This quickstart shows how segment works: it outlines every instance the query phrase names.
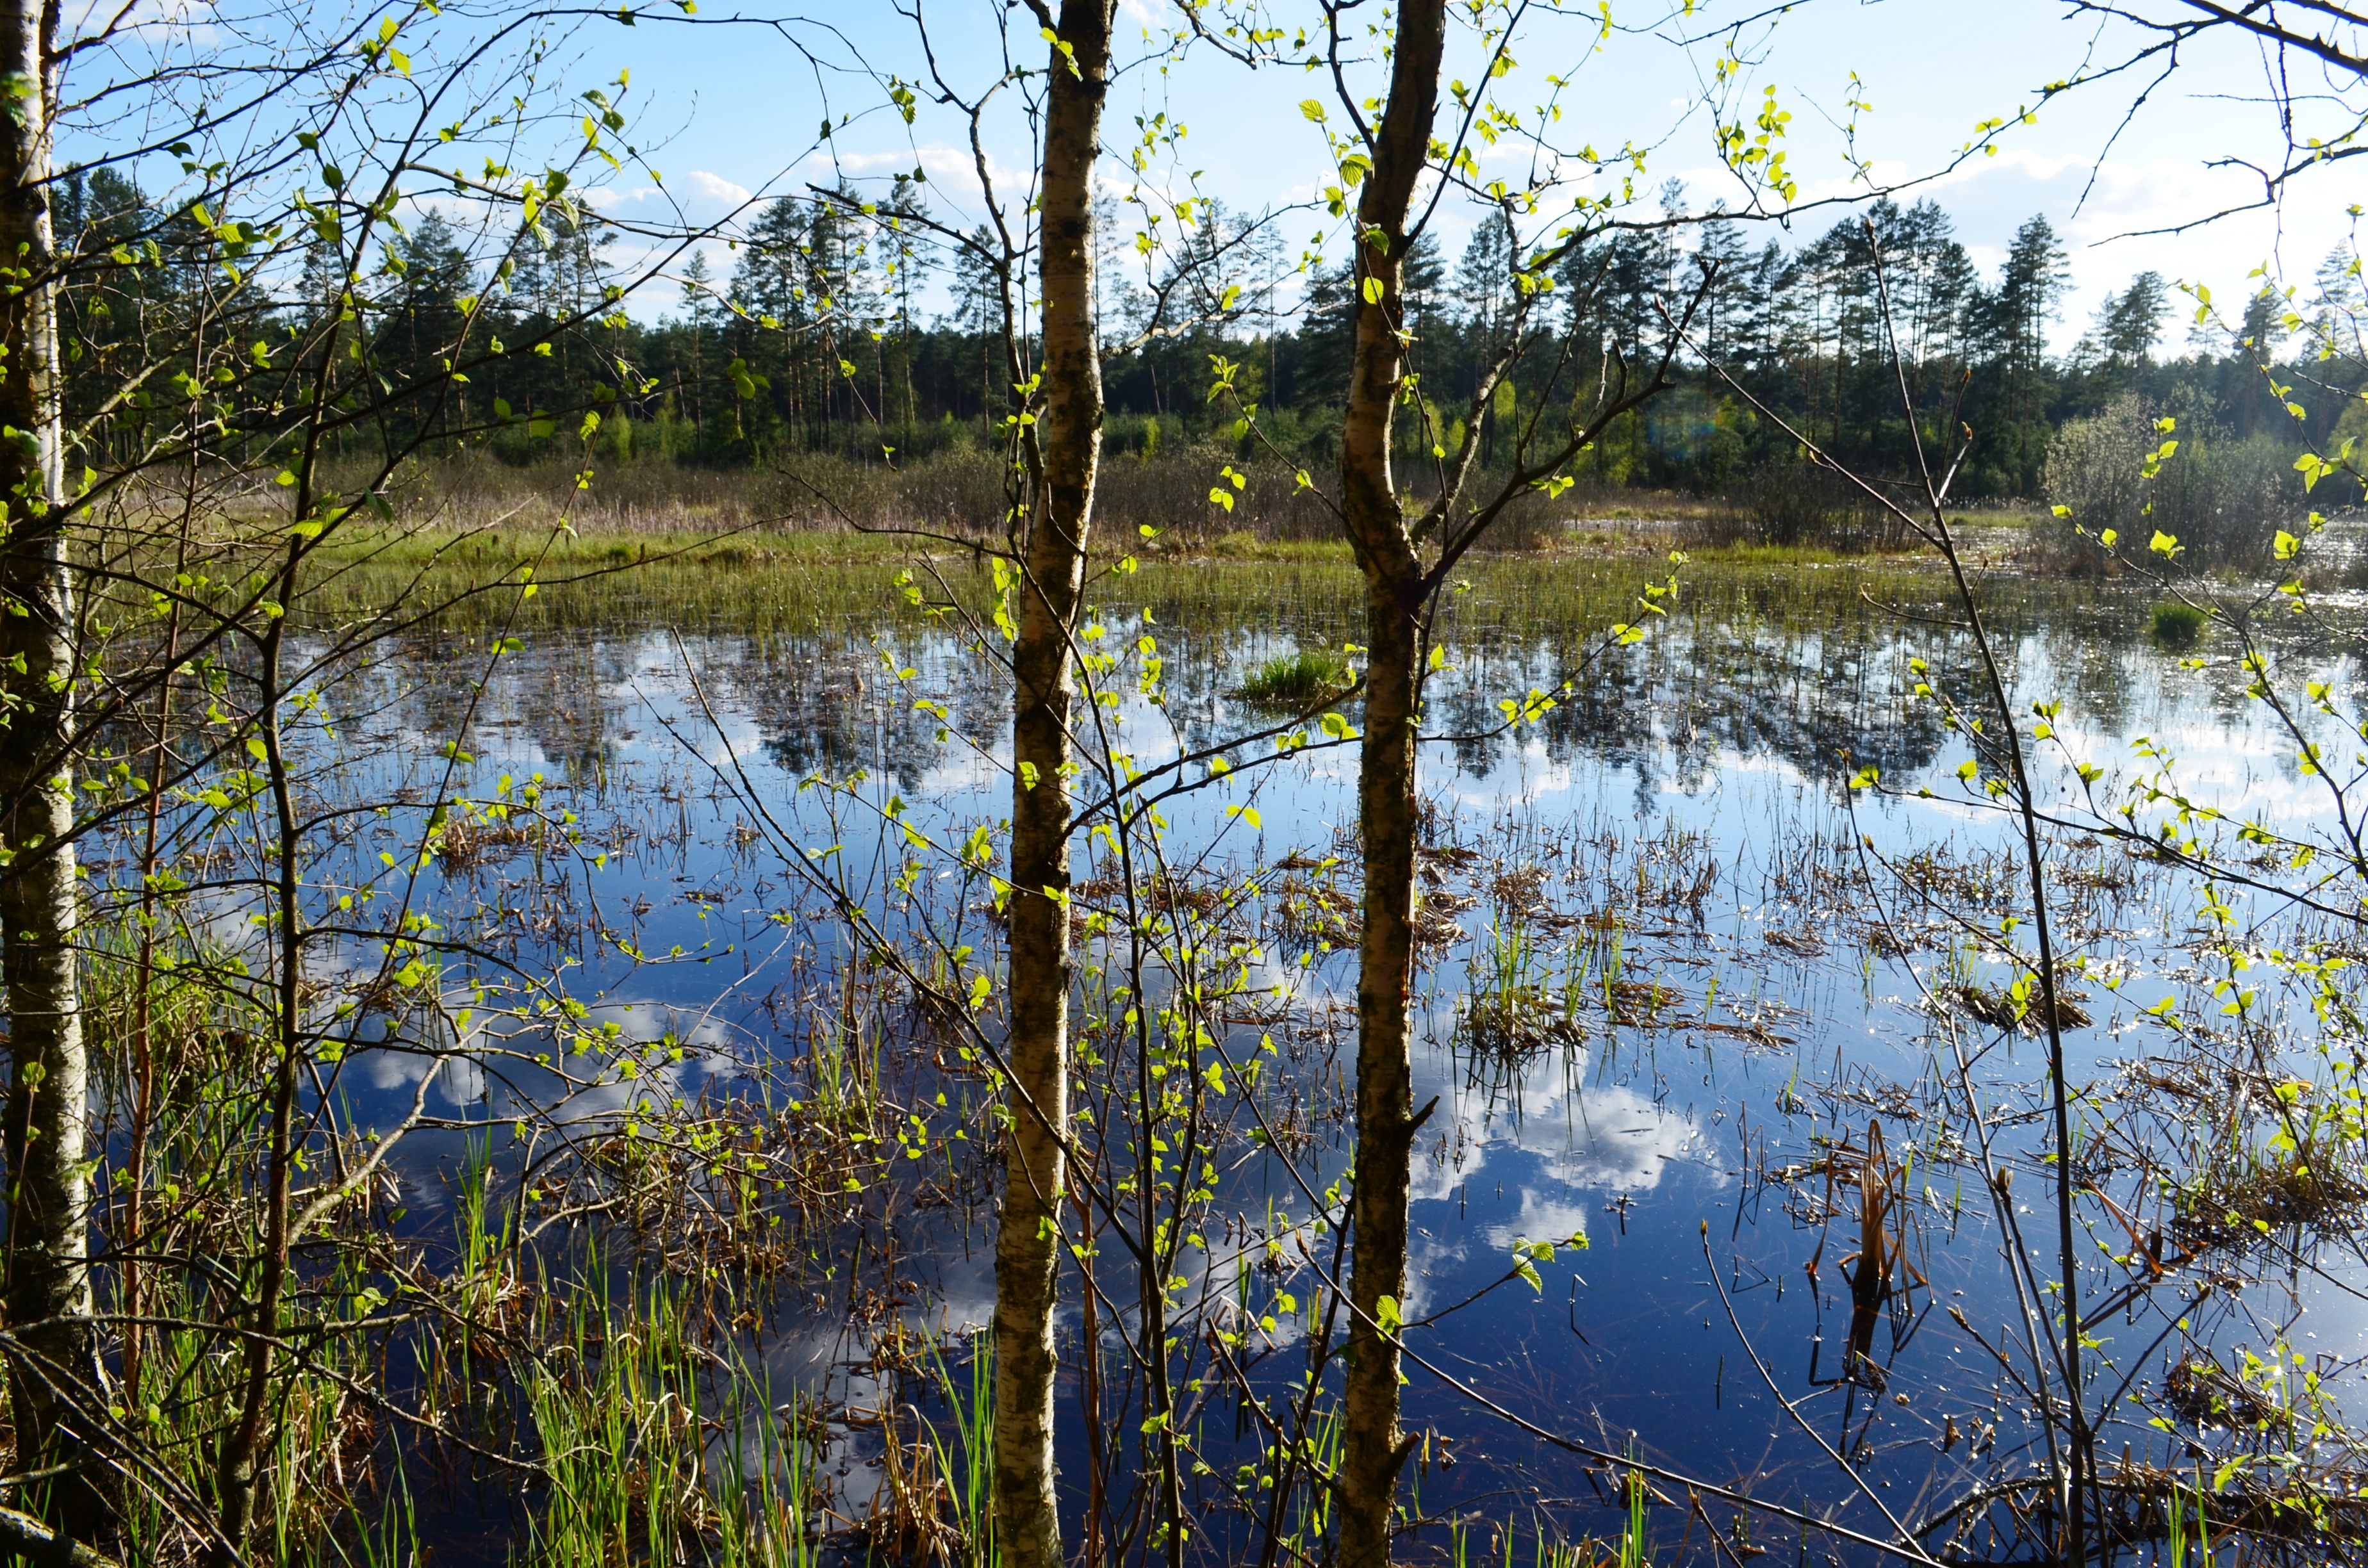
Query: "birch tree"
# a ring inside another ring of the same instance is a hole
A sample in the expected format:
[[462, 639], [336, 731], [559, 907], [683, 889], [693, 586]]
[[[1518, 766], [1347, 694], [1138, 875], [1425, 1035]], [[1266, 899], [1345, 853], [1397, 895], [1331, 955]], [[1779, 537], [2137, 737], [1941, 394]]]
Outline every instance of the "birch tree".
[[67, 741], [74, 724], [74, 614], [63, 559], [55, 258], [50, 208], [52, 11], [21, 0], [6, 0], [0, 17], [0, 254], [13, 271], [0, 303], [0, 966], [6, 983], [11, 1071], [5, 1133], [10, 1179], [5, 1310], [13, 1338], [8, 1356], [18, 1470], [64, 1468], [49, 1511], [61, 1527], [78, 1535], [104, 1526], [105, 1505], [79, 1442], [76, 1390], [98, 1387], [88, 1254], [91, 1197], [85, 1132], [88, 1079], [77, 980], [73, 776]]

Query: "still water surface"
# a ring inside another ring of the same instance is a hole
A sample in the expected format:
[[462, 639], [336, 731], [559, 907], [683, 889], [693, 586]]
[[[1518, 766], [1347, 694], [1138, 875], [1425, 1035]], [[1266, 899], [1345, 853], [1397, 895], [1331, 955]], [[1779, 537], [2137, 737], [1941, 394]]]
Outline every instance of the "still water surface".
[[[1424, 897], [1450, 919], [1420, 970], [1416, 1104], [1437, 1100], [1417, 1152], [1408, 1321], [1419, 1322], [1504, 1278], [1517, 1243], [1558, 1243], [1539, 1271], [1410, 1332], [1406, 1425], [1434, 1435], [1411, 1469], [1420, 1512], [1606, 1535], [1620, 1500], [1601, 1471], [1517, 1422], [1884, 1533], [1881, 1517], [1804, 1429], [1853, 1457], [1882, 1503], [1904, 1520], [2038, 1458], [2023, 1407], [1981, 1343], [2014, 1344], [2020, 1322], [1983, 1162], [1968, 1149], [1952, 1051], [1962, 1049], [2043, 1278], [2053, 1278], [2042, 1041], [1928, 1002], [1925, 986], [2004, 987], [2013, 974], [1969, 934], [2022, 906], [1999, 815], [1957, 785], [1966, 748], [1912, 692], [1918, 656], [1974, 701], [1964, 637], [1821, 595], [1801, 609], [1797, 572], [1769, 571], [1691, 604], [1641, 646], [1589, 657], [1600, 631], [1496, 612], [1497, 573], [1452, 614], [1421, 764], [1430, 824]], [[795, 1049], [839, 945], [778, 840], [825, 850], [882, 910], [899, 906], [879, 823], [802, 781], [848, 778], [945, 845], [1004, 815], [1002, 690], [987, 660], [910, 619], [854, 608], [796, 635], [637, 623], [540, 635], [485, 678], [475, 644], [422, 641], [348, 695], [350, 746], [466, 739], [460, 774], [431, 754], [408, 765], [420, 801], [541, 777], [609, 855], [597, 867], [518, 855], [429, 873], [428, 902], [531, 970], [573, 962], [566, 987], [626, 1037], [684, 1047], [655, 1078], [578, 1099], [573, 1116], [628, 1116], [637, 1096], [740, 1093], [737, 1063]], [[2080, 754], [2125, 771], [2139, 736], [2174, 752], [2192, 789], [2296, 824], [2320, 811], [2218, 649], [2195, 671], [2144, 638], [2142, 598], [2008, 582], [1995, 588], [2018, 701], [2061, 699], [2055, 728]], [[1315, 1302], [1308, 1199], [1348, 1172], [1347, 1132], [1313, 1091], [1298, 1165], [1236, 1145], [1184, 1296], [1235, 1300], [1276, 1382], [1298, 1373]], [[2146, 1010], [2192, 981], [2187, 894], [2117, 848], [2068, 830], [2055, 836], [2072, 946], [2121, 965], [2118, 992], [2083, 983], [2090, 1023], [2067, 1033], [2076, 1082], [2109, 1085], [2179, 1044]], [[1297, 887], [1353, 889], [1353, 747], [1316, 747], [1169, 803], [1169, 841], [1205, 880], [1293, 862]], [[1112, 644], [1163, 639], [1165, 706], [1123, 688], [1124, 748], [1145, 768], [1273, 721], [1229, 694], [1265, 658], [1353, 634], [1340, 606], [1313, 603], [1199, 633], [1140, 605], [1109, 614]], [[2319, 1256], [2320, 1270], [2267, 1265], [2229, 1288], [2140, 1303], [2096, 1334], [2138, 1394], [2161, 1385], [2164, 1327], [2182, 1311], [2226, 1358], [2280, 1343], [2348, 1369], [2362, 1328], [2356, 1258]], [[991, 1210], [980, 1204], [905, 1208], [874, 1193], [852, 1218], [911, 1285], [889, 1315], [949, 1339], [985, 1324], [992, 1303]], [[1253, 939], [1252, 970], [1285, 997], [1223, 1042], [1236, 1062], [1275, 1036], [1301, 1088], [1353, 1072], [1353, 954], [1303, 928], [1300, 940]], [[1909, 1202], [1893, 1223], [1918, 1282], [1885, 1305], [1871, 1347], [1881, 1373], [1845, 1382], [1858, 1211], [1827, 1178], [1865, 1151], [1874, 1121]], [[884, 1398], [868, 1351], [882, 1320], [813, 1305], [825, 1291], [765, 1326], [761, 1354], [780, 1382], [860, 1411]], [[455, 1142], [416, 1146], [403, 1173], [412, 1228], [448, 1228]], [[444, 1110], [495, 1110], [530, 1086], [458, 1063], [433, 1093]], [[878, 1443], [860, 1422], [834, 1428], [842, 1506], [860, 1513]], [[1474, 1028], [1474, 1006], [1511, 978], [1543, 1006], [1513, 1041]], [[417, 1081], [419, 1058], [365, 1051], [352, 1072], [395, 1115]], [[1496, 702], [1573, 678], [1573, 695], [1540, 722], [1503, 731]], [[916, 1096], [939, 1142], [978, 1121], [974, 1080], [939, 1108]], [[1251, 1431], [1228, 1398], [1199, 1412], [1209, 1458]], [[1703, 1525], [1667, 1483], [1652, 1528], [1665, 1550]], [[1064, 1478], [1081, 1489], [1089, 1468], [1071, 1376]], [[1885, 785], [1939, 799], [1851, 798], [1843, 781], [1873, 764]], [[1209, 1554], [1228, 1560], [1249, 1537], [1245, 1519], [1212, 1514]], [[2189, 1463], [2214, 1439], [2196, 1429], [2162, 1436], [2165, 1456]], [[1800, 1532], [1763, 1517], [1748, 1528], [1793, 1561]], [[984, 913], [954, 907], [968, 942], [993, 943]], [[2051, 759], [2044, 789], [2069, 805], [2076, 781]], [[2296, 648], [2325, 676], [2350, 678], [2336, 654]], [[1064, 1351], [1081, 1359], [1073, 1288]], [[591, 939], [609, 927], [650, 962]], [[1106, 1315], [1104, 1360], [1123, 1359]]]

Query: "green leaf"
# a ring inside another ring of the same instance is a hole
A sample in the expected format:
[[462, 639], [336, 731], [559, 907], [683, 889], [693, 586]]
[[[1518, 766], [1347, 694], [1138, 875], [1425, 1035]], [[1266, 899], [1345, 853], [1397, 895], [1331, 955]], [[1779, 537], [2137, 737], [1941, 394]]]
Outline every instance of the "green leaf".
[[1378, 304], [1383, 301], [1384, 291], [1383, 283], [1379, 278], [1369, 275], [1364, 280], [1361, 287], [1361, 292], [1364, 301], [1369, 304]]
[[1321, 124], [1326, 121], [1326, 116], [1324, 105], [1314, 97], [1304, 101], [1299, 106], [1303, 114], [1309, 121]]

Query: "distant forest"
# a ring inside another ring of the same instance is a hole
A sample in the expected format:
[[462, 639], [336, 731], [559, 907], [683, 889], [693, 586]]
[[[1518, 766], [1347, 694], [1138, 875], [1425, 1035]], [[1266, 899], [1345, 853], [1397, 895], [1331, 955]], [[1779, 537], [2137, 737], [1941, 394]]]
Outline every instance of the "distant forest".
[[[1963, 426], [1974, 434], [1958, 492], [1969, 500], [2041, 497], [2058, 432], [2113, 408], [2167, 415], [2223, 447], [2291, 436], [2292, 414], [2262, 372], [2317, 307], [2314, 299], [2254, 296], [2235, 332], [2188, 328], [2195, 306], [2155, 271], [2138, 272], [2059, 355], [2046, 349], [2066, 290], [2065, 248], [2044, 216], [2023, 222], [1996, 276], [1983, 277], [1941, 206], [1875, 202], [1864, 222], [1855, 215], [1795, 246], [1723, 221], [1611, 232], [1574, 250], [1553, 272], [1544, 345], [1525, 356], [1483, 430], [1488, 444], [1659, 357], [1671, 312], [1701, 294], [1677, 387], [1600, 440], [1572, 477], [1600, 484], [1728, 495], [1796, 460], [1795, 445], [1706, 366], [1709, 360], [1841, 459], [1873, 472], [1903, 472], [1913, 460], [1884, 338], [1884, 291], [1930, 439]], [[692, 255], [672, 281], [680, 293], [655, 324], [625, 314], [604, 259], [614, 242], [597, 220], [512, 244], [495, 266], [438, 216], [413, 221], [364, 279], [313, 267], [224, 329], [269, 335], [320, 310], [355, 309], [361, 352], [388, 386], [433, 383], [456, 341], [485, 358], [394, 427], [344, 434], [346, 443], [480, 449], [517, 465], [564, 455], [578, 426], [552, 412], [602, 406], [595, 462], [736, 469], [781, 466], [807, 453], [894, 465], [988, 444], [1011, 391], [1001, 354], [1003, 299], [992, 268], [930, 214], [922, 186], [901, 180], [889, 201], [825, 194], [773, 201], [736, 239], [727, 277]], [[1253, 461], [1268, 451], [1208, 394], [1219, 358], [1272, 446], [1310, 466], [1334, 458], [1353, 340], [1346, 266], [1288, 248], [1280, 230], [1204, 202], [1151, 269], [1109, 222], [1100, 290], [1111, 452], [1224, 451]], [[1430, 447], [1457, 448], [1480, 366], [1507, 327], [1515, 267], [1503, 220], [1483, 226], [1452, 262], [1427, 240], [1409, 258], [1418, 403], [1404, 415], [1402, 475], [1417, 487]], [[85, 252], [144, 253], [149, 260], [65, 301], [67, 354], [135, 361], [175, 334], [176, 234], [201, 238], [184, 217], [154, 211], [121, 175], [106, 169], [64, 182], [58, 227]], [[155, 380], [113, 409], [69, 409], [120, 457], [141, 443], [144, 405], [171, 394]], [[2368, 426], [2368, 414], [2294, 392], [2321, 444]], [[108, 376], [68, 377], [71, 389], [116, 385]]]

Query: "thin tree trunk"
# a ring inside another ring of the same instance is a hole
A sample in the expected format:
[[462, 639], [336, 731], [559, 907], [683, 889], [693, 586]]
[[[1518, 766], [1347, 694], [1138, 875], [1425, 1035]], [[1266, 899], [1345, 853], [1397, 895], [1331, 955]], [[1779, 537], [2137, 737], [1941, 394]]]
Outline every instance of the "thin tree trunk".
[[1407, 213], [1432, 129], [1443, 42], [1445, 0], [1400, 0], [1390, 96], [1372, 144], [1373, 166], [1360, 204], [1355, 355], [1342, 439], [1341, 494], [1345, 523], [1366, 579], [1368, 665], [1360, 787], [1360, 827], [1364, 879], [1358, 1006], [1357, 1151], [1353, 1187], [1349, 1324], [1340, 1482], [1340, 1568], [1380, 1568], [1389, 1560], [1396, 1483], [1411, 1443], [1399, 1431], [1398, 1351], [1378, 1330], [1384, 1300], [1404, 1301], [1413, 1116], [1408, 1013], [1412, 981], [1418, 661], [1424, 574], [1395, 494], [1391, 463], [1392, 426], [1403, 369], [1403, 289]]
[[[299, 900], [301, 840], [282, 733], [284, 616], [274, 618], [262, 641], [263, 698], [256, 725], [276, 818], [277, 974], [274, 978], [276, 1061], [268, 1135], [263, 1248], [251, 1335], [245, 1345], [240, 1404], [217, 1455], [216, 1482], [220, 1538], [212, 1556], [216, 1568], [229, 1568], [253, 1528], [257, 1485], [257, 1455], [263, 1450], [269, 1411], [269, 1382], [288, 1278], [292, 1237], [290, 1221], [294, 1127], [302, 1044], [301, 1003], [306, 933]], [[294, 604], [302, 549], [301, 540], [288, 545], [278, 585], [281, 604]], [[312, 516], [309, 458], [298, 494], [298, 517]]]
[[996, 1245], [995, 1460], [996, 1544], [1008, 1568], [1063, 1568], [1053, 1449], [1059, 1206], [1064, 1181], [1067, 1056], [1070, 719], [1075, 692], [1069, 642], [1080, 591], [1103, 414], [1099, 357], [1091, 319], [1091, 180], [1106, 85], [1114, 0], [1065, 0], [1052, 53], [1041, 195], [1041, 289], [1044, 320], [1039, 491], [1026, 541], [1015, 668], [1008, 1057], [1013, 1080], [1003, 1200]]
[[[157, 699], [154, 740], [149, 766], [142, 848], [136, 866], [142, 880], [132, 1020], [132, 1107], [124, 1161], [124, 1213], [120, 1246], [122, 1253], [120, 1296], [125, 1320], [120, 1335], [123, 1403], [130, 1409], [142, 1409], [142, 1324], [145, 1291], [142, 1270], [146, 1164], [154, 1121], [157, 1066], [154, 1025], [154, 996], [158, 936], [155, 880], [161, 844], [162, 790], [169, 763], [174, 688], [172, 676], [178, 661], [182, 607], [176, 598], [167, 614]], [[176, 581], [186, 569], [201, 478], [201, 453], [193, 446], [176, 545], [174, 571]], [[199, 412], [193, 402], [189, 415], [194, 428]]]
[[[301, 1003], [309, 933], [302, 918], [299, 823], [283, 733], [285, 690], [282, 662], [287, 619], [284, 613], [273, 616], [258, 644], [260, 688], [256, 727], [277, 827], [275, 877], [277, 971], [273, 978], [276, 1057], [268, 1134], [264, 1224], [259, 1278], [255, 1282], [254, 1330], [244, 1346], [239, 1407], [222, 1437], [214, 1463], [218, 1539], [210, 1557], [211, 1568], [231, 1568], [253, 1528], [257, 1493], [257, 1456], [265, 1449], [270, 1381], [294, 1237], [290, 1204], [297, 1100], [303, 1043]], [[338, 335], [333, 327], [313, 380], [303, 449], [291, 467], [297, 478], [290, 515], [299, 520], [314, 517], [329, 378]], [[295, 605], [306, 553], [305, 540], [294, 537], [285, 547], [275, 589], [279, 606]]]

